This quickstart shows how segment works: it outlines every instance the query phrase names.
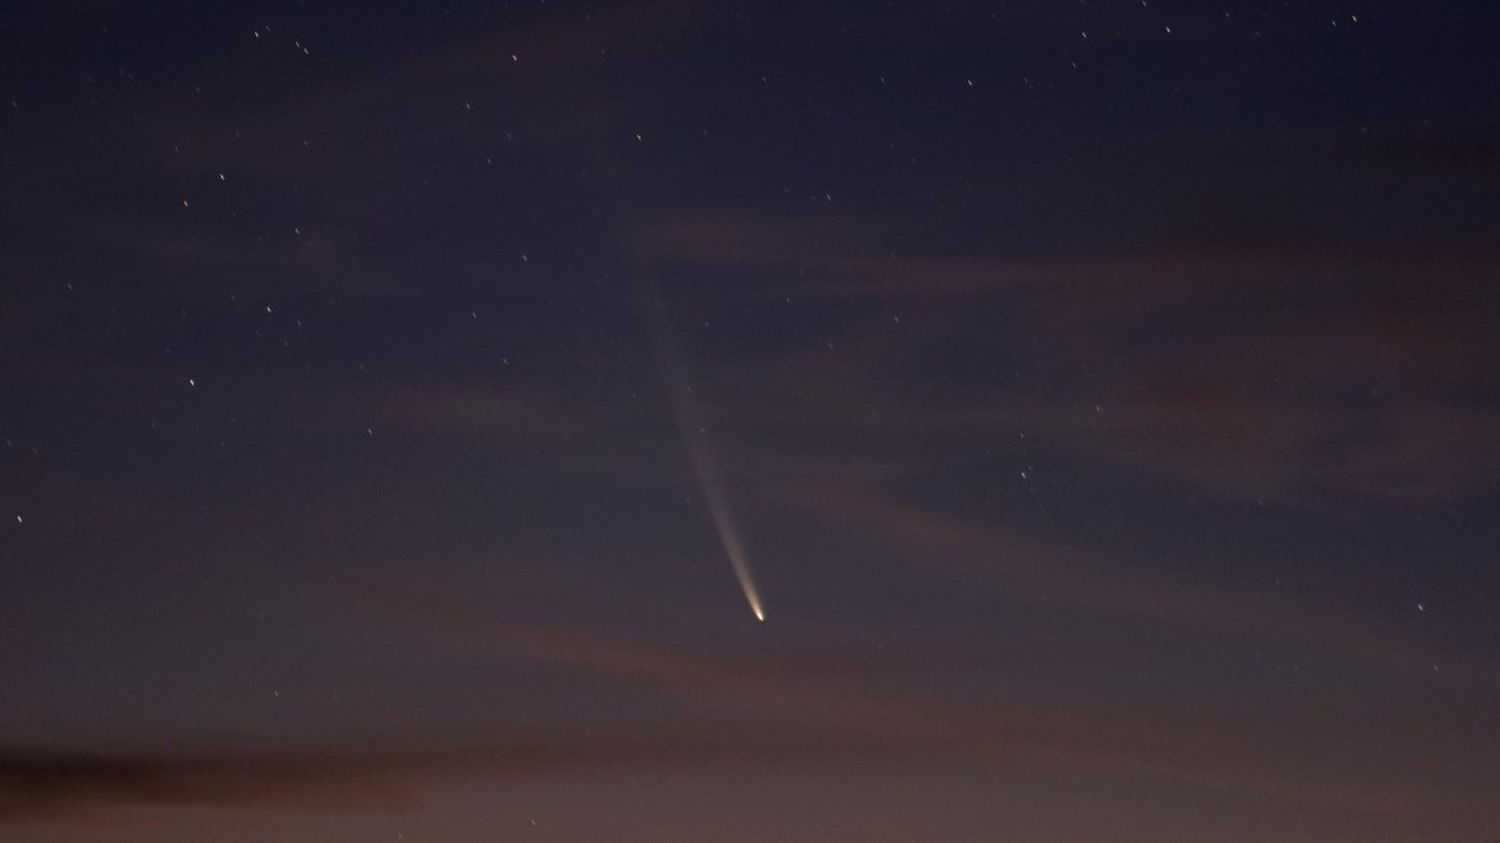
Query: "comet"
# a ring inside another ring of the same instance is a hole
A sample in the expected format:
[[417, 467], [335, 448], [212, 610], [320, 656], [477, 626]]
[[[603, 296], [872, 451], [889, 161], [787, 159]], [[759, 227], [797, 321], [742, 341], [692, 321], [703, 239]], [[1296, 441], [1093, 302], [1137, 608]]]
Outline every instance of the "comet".
[[[624, 263], [635, 283], [639, 303], [663, 385], [671, 404], [674, 419], [691, 464], [697, 484], [708, 506], [716, 532], [742, 592], [755, 618], [764, 623], [766, 615], [753, 572], [753, 568], [697, 402], [693, 399], [691, 382], [680, 359], [663, 298], [653, 276], [627, 249]], [[629, 219], [626, 191], [622, 187], [605, 146], [597, 141], [591, 146], [604, 189], [602, 193], [617, 220]]]
[[747, 551], [715, 461], [712, 449], [703, 432], [684, 429], [686, 444], [696, 477], [710, 511], [715, 527], [739, 585], [752, 612], [758, 621], [764, 622], [766, 618]]
[[692, 397], [692, 386], [680, 361], [661, 297], [653, 284], [641, 283], [644, 309], [658, 366], [672, 405], [674, 417], [698, 485], [709, 509], [716, 532], [739, 585], [752, 613], [758, 621], [764, 622], [766, 617], [750, 558], [723, 480], [717, 459], [697, 404]]

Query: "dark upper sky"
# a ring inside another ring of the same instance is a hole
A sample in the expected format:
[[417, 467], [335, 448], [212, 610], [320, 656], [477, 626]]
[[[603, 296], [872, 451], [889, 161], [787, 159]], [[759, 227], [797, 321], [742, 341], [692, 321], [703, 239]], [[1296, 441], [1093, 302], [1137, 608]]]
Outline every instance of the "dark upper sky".
[[[0, 837], [13, 841], [944, 840], [1482, 841], [1500, 835], [1500, 290], [1500, 22], [1491, 2], [1113, 0], [911, 3], [9, 2], [0, 9]], [[738, 532], [768, 618], [757, 623], [726, 551]]]

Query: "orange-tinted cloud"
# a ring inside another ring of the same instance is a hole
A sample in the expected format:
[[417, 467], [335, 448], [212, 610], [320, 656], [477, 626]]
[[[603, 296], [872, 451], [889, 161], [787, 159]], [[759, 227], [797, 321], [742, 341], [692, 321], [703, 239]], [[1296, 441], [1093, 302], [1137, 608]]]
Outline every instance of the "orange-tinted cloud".
[[[958, 450], [978, 436], [1014, 441], [1120, 466], [1242, 499], [1285, 502], [1332, 492], [1409, 504], [1475, 494], [1500, 467], [1500, 415], [1465, 398], [1469, 384], [1490, 376], [1487, 361], [1497, 353], [1491, 276], [1500, 264], [1495, 252], [1462, 246], [1423, 252], [1397, 246], [1340, 244], [1237, 224], [1116, 253], [982, 258], [900, 255], [881, 244], [888, 223], [829, 217], [781, 220], [708, 214], [670, 218], [635, 229], [630, 246], [649, 261], [762, 269], [750, 286], [714, 292], [766, 299], [853, 298], [882, 304], [867, 324], [754, 369], [718, 371], [729, 417], [759, 423], [904, 435], [946, 435]], [[997, 384], [951, 396], [922, 388], [920, 360], [952, 344], [950, 354], [993, 355], [995, 368], [1016, 367], [1015, 386]], [[1052, 371], [1019, 378], [1032, 348], [1045, 349]], [[1178, 335], [1142, 343], [1133, 331], [1183, 321]], [[995, 312], [1011, 313], [1002, 326], [992, 325]], [[1238, 314], [1252, 301], [1253, 322]]]

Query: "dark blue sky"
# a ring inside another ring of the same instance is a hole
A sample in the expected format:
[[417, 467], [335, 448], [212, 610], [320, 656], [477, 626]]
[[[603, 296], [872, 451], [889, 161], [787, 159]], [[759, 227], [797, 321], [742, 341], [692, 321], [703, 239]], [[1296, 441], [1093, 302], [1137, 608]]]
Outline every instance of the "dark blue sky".
[[[1500, 619], [1500, 375], [1500, 78], [1497, 13], [1485, 2], [508, 3], [153, 3], [9, 2], [0, 17], [0, 837], [21, 841], [364, 840], [1485, 840], [1500, 834]], [[731, 566], [716, 502], [742, 537], [768, 617], [758, 624]]]

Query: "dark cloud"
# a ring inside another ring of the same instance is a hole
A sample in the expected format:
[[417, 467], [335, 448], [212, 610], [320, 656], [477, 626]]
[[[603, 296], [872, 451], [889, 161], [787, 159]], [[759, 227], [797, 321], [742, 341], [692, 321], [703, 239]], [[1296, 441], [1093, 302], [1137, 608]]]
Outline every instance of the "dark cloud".
[[490, 743], [451, 748], [290, 752], [119, 754], [79, 753], [11, 748], [0, 753], [0, 825], [33, 822], [75, 822], [98, 817], [103, 810], [133, 806], [360, 809], [415, 802], [423, 792], [448, 780], [528, 776], [583, 767], [630, 767], [646, 764], [711, 764], [728, 760], [785, 762], [805, 757], [823, 757], [852, 749], [818, 736], [753, 733], [720, 728], [708, 731], [683, 723], [668, 730], [601, 728], [578, 738], [577, 733], [520, 735], [514, 743]]

